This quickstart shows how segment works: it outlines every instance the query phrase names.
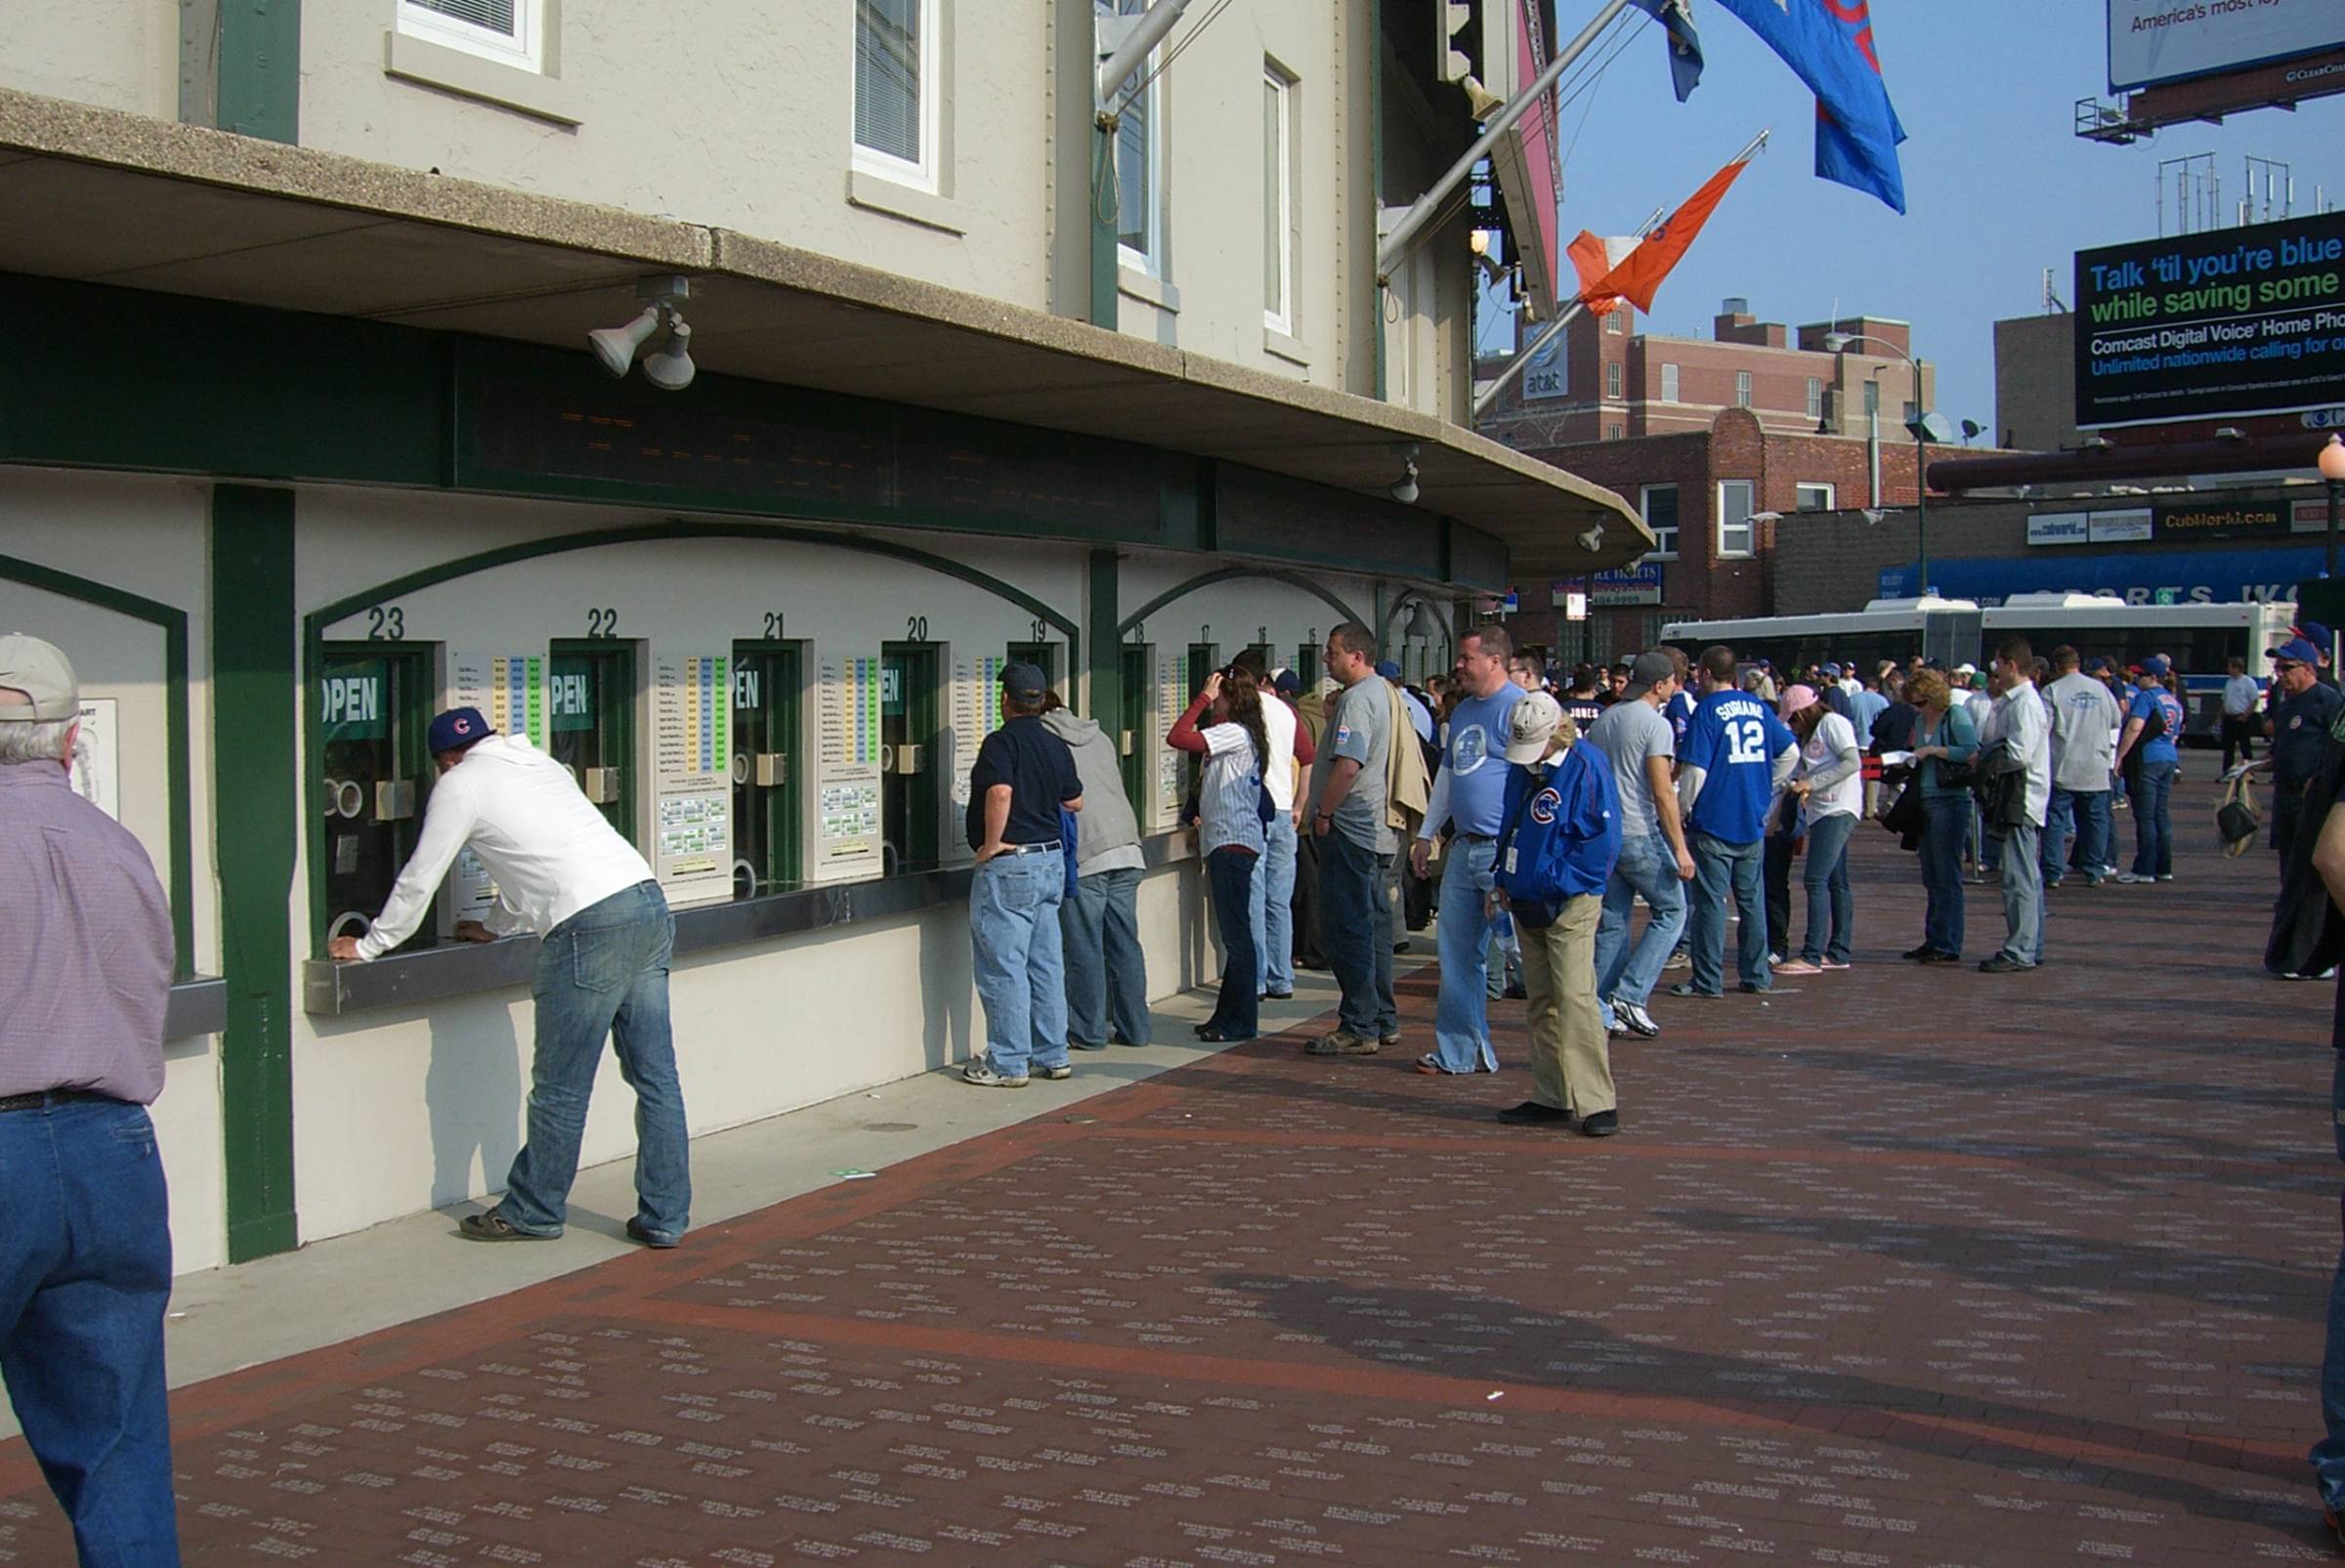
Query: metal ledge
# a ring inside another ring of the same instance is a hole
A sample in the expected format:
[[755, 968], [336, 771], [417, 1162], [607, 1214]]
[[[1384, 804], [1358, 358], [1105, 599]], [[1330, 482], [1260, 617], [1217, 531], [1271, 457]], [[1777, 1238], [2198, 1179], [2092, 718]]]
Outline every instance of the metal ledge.
[[[966, 902], [972, 870], [960, 868], [836, 885], [804, 888], [761, 898], [676, 911], [675, 953], [679, 957], [825, 929], [888, 919]], [[530, 985], [540, 944], [534, 936], [483, 944], [459, 942], [364, 963], [311, 959], [303, 965], [303, 1007], [312, 1016], [338, 1016], [417, 1004], [453, 996]], [[1182, 831], [1143, 840], [1146, 866], [1151, 869], [1197, 858], [1195, 833]], [[225, 984], [210, 980], [209, 987], [218, 994], [213, 1029], [225, 1015]], [[179, 1019], [179, 989], [175, 987], [173, 1022]]]
[[170, 990], [166, 1012], [164, 1039], [172, 1041], [220, 1033], [225, 1029], [227, 1010], [227, 984], [221, 977], [197, 976], [174, 984]]

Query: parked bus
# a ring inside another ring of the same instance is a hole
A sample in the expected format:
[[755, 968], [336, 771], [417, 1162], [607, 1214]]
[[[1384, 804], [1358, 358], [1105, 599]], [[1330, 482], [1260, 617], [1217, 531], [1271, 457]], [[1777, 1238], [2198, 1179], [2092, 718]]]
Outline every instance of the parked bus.
[[2189, 719], [2185, 738], [2211, 745], [2220, 740], [2221, 696], [2230, 657], [2240, 657], [2259, 683], [2269, 683], [2268, 649], [2286, 639], [2297, 613], [2293, 602], [2240, 602], [2221, 604], [2135, 605], [2110, 596], [2030, 592], [1984, 610], [1967, 601], [1874, 601], [1861, 612], [1667, 624], [1662, 639], [1694, 655], [1719, 642], [1734, 648], [1745, 663], [1765, 658], [1783, 671], [1831, 660], [1866, 670], [1889, 658], [1907, 665], [1917, 658], [1983, 667], [2002, 636], [2018, 632], [2042, 656], [2065, 643], [2086, 658], [2105, 657], [2123, 670], [2157, 653], [2169, 657], [2179, 674]]

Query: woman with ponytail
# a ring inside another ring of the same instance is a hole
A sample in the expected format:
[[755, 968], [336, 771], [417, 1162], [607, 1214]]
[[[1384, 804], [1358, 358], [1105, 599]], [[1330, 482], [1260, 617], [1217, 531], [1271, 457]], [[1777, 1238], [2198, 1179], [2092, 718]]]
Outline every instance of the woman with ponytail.
[[1199, 790], [1200, 841], [1224, 958], [1217, 1002], [1212, 1017], [1196, 1033], [1207, 1043], [1252, 1039], [1258, 1028], [1258, 997], [1259, 959], [1253, 940], [1251, 885], [1255, 866], [1266, 847], [1265, 829], [1270, 807], [1263, 781], [1270, 751], [1259, 687], [1251, 672], [1236, 667], [1210, 675], [1203, 689], [1168, 734], [1168, 744], [1206, 758]]

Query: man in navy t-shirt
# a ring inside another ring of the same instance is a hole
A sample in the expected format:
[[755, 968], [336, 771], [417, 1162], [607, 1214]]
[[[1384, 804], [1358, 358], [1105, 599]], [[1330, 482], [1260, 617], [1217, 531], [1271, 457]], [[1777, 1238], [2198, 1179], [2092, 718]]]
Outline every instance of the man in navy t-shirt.
[[1768, 819], [1799, 759], [1799, 742], [1769, 704], [1738, 689], [1735, 654], [1728, 647], [1705, 649], [1697, 664], [1704, 695], [1693, 715], [1680, 756], [1679, 785], [1696, 869], [1688, 943], [1692, 966], [1691, 981], [1672, 988], [1672, 996], [1723, 996], [1724, 931], [1729, 886], [1740, 915], [1738, 965], [1741, 991], [1758, 994], [1769, 989], [1770, 975], [1766, 963], [1767, 925], [1761, 888], [1762, 849]]
[[1039, 722], [1047, 684], [1040, 667], [1022, 661], [1009, 664], [1002, 673], [1003, 725], [984, 740], [973, 766], [965, 830], [977, 860], [969, 894], [975, 982], [986, 1015], [988, 1053], [962, 1070], [965, 1081], [988, 1087], [1024, 1087], [1032, 1070], [1050, 1080], [1070, 1077], [1063, 955], [1058, 912], [1068, 878], [1061, 841], [1060, 808], [1080, 812], [1084, 795], [1069, 748]]

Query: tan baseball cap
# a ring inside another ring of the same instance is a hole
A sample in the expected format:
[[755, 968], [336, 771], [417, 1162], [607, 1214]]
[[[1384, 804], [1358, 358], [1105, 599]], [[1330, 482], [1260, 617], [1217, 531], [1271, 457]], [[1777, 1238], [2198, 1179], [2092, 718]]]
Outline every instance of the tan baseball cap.
[[30, 699], [29, 704], [13, 699], [0, 700], [0, 721], [48, 722], [76, 718], [80, 711], [77, 682], [71, 664], [60, 649], [43, 640], [24, 634], [0, 634], [0, 688], [24, 693]]

